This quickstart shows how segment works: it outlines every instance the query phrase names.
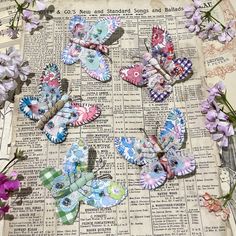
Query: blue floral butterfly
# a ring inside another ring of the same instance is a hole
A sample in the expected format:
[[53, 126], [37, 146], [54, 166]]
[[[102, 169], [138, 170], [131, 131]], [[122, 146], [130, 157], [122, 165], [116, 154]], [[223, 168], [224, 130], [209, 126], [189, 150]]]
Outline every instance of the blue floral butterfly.
[[62, 61], [66, 64], [70, 65], [80, 60], [82, 68], [92, 77], [100, 81], [108, 81], [111, 77], [108, 64], [106, 62], [103, 54], [108, 54], [108, 46], [104, 45], [105, 41], [109, 39], [111, 36], [121, 24], [119, 18], [114, 16], [108, 16], [103, 19], [97, 21], [91, 25], [81, 16], [76, 15], [71, 18], [69, 25], [69, 30], [72, 34], [73, 37], [70, 40], [70, 42], [64, 50], [62, 54]]
[[170, 111], [166, 120], [165, 124], [158, 137], [154, 135], [148, 136], [141, 140], [133, 137], [129, 138], [125, 137], [115, 138], [115, 146], [119, 154], [120, 154], [130, 163], [142, 166], [140, 177], [141, 186], [145, 189], [156, 189], [165, 183], [167, 179], [171, 179], [175, 177], [185, 176], [194, 172], [196, 168], [196, 163], [192, 156], [184, 157], [179, 149], [181, 149], [184, 141], [185, 127], [186, 123], [182, 112], [178, 109], [175, 108]]
[[97, 177], [96, 174], [99, 169], [93, 172], [89, 172], [88, 160], [89, 152], [89, 148], [82, 139], [77, 143], [73, 143], [71, 147], [68, 151], [64, 159], [62, 171], [57, 171], [51, 167], [46, 168], [40, 172], [40, 178], [44, 186], [50, 190], [53, 197], [55, 198], [57, 210], [57, 215], [63, 224], [72, 224], [75, 220], [79, 210], [80, 202], [99, 208], [111, 207], [119, 204], [127, 197], [127, 189], [116, 182], [111, 181], [108, 177], [104, 176]]

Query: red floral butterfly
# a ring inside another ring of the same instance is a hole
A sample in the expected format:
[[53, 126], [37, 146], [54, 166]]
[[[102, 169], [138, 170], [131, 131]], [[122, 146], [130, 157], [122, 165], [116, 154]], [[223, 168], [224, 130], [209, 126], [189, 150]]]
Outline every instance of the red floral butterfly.
[[154, 26], [152, 30], [152, 35], [151, 46], [152, 52], [143, 54], [143, 61], [139, 63], [130, 66], [124, 67], [120, 70], [120, 75], [122, 79], [131, 83], [137, 86], [141, 87], [146, 85], [149, 91], [149, 94], [152, 100], [156, 102], [161, 102], [165, 100], [172, 92], [172, 87], [176, 82], [181, 81], [187, 78], [192, 72], [192, 63], [189, 59], [185, 58], [179, 58], [175, 59], [174, 50], [174, 46], [171, 37], [167, 31], [158, 26]]

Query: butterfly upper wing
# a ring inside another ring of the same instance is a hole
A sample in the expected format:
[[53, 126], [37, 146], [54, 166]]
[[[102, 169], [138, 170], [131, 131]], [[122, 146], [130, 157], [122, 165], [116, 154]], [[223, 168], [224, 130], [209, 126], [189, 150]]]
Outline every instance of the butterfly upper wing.
[[157, 57], [157, 54], [163, 62], [167, 60], [173, 60], [174, 56], [174, 47], [171, 36], [170, 35], [167, 31], [159, 26], [154, 26], [152, 29], [152, 42], [151, 40], [152, 53], [154, 57]]
[[62, 95], [61, 88], [61, 84], [60, 73], [58, 68], [57, 65], [53, 64], [48, 64], [44, 69], [42, 73], [42, 75], [40, 79], [39, 92], [40, 97], [27, 96], [20, 100], [20, 104], [19, 105], [20, 109], [25, 115], [31, 119], [35, 120], [39, 120], [43, 115], [46, 112], [52, 107], [54, 106], [57, 101], [61, 99]]
[[148, 159], [150, 159], [157, 158], [156, 153], [154, 149], [152, 144], [146, 139], [144, 139], [140, 140], [132, 137], [131, 138], [123, 137], [115, 137], [114, 142], [115, 146], [119, 154], [123, 156], [129, 163], [139, 165], [144, 165], [146, 164]]
[[62, 97], [61, 82], [60, 72], [59, 69], [56, 64], [47, 64], [42, 73], [42, 75], [40, 79], [39, 91], [40, 97], [40, 101], [43, 102], [47, 103], [50, 108], [54, 106], [58, 100], [59, 101]]
[[75, 37], [83, 39], [87, 33], [91, 26], [90, 26], [88, 22], [86, 22], [86, 19], [78, 15], [73, 15], [75, 16], [72, 16], [69, 22], [69, 30], [73, 35], [73, 37]]
[[86, 171], [88, 166], [88, 151], [89, 149], [87, 145], [83, 139], [81, 139], [77, 142], [79, 143], [73, 143], [70, 148], [67, 152], [64, 158], [63, 167], [63, 172], [66, 174], [76, 174], [80, 172]]
[[121, 68], [120, 72], [119, 73], [122, 79], [128, 82], [137, 86], [142, 86], [148, 83], [148, 78], [143, 77], [144, 72], [145, 70], [145, 66], [141, 63], [137, 63], [139, 64], [133, 64], [135, 65], [128, 66]]
[[84, 37], [84, 40], [92, 43], [99, 44], [103, 44], [106, 40], [110, 38], [112, 34], [116, 31], [117, 28], [121, 26], [121, 22], [119, 17], [115, 16], [108, 16], [104, 18], [97, 21], [93, 24], [92, 24], [90, 29], [88, 31]]
[[91, 186], [88, 188], [90, 188], [89, 192], [83, 200], [86, 204], [93, 206], [97, 208], [102, 208], [109, 207], [117, 205], [125, 199], [127, 195], [127, 189], [120, 184], [116, 182], [109, 180], [104, 180], [96, 179], [87, 183], [87, 186]]
[[186, 123], [184, 118], [184, 114], [179, 109], [175, 108], [169, 112], [169, 113], [163, 128], [160, 133], [159, 140], [165, 152], [166, 152], [171, 148], [173, 148], [177, 150], [180, 149], [184, 141], [185, 129]]
[[75, 102], [68, 101], [60, 111], [46, 123], [44, 127], [44, 131], [49, 140], [55, 143], [59, 143], [64, 141], [65, 140], [68, 133], [68, 130], [67, 125], [74, 126], [80, 126], [84, 124], [86, 124], [96, 119], [101, 113], [101, 111], [99, 107], [95, 105], [79, 104]]

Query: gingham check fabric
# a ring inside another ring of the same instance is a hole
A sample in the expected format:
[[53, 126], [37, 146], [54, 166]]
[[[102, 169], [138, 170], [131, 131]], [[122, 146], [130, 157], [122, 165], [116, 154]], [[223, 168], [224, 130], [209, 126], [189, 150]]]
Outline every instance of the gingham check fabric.
[[41, 180], [43, 185], [50, 190], [52, 188], [53, 180], [57, 177], [63, 174], [62, 173], [61, 171], [57, 171], [53, 168], [52, 167], [48, 167], [41, 171], [39, 176]]
[[58, 199], [56, 203], [57, 207], [57, 216], [62, 223], [65, 224], [73, 224], [75, 220], [75, 219], [77, 216], [79, 208], [79, 203], [76, 205], [74, 209], [68, 212], [63, 211], [60, 207], [59, 202], [59, 201]]

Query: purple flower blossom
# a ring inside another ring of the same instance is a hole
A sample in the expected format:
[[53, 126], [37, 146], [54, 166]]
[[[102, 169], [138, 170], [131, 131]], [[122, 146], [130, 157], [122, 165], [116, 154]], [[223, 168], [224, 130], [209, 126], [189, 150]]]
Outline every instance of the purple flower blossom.
[[46, 5], [43, 0], [36, 0], [36, 6], [38, 11], [41, 11], [45, 10], [46, 6]]
[[222, 43], [227, 43], [231, 41], [236, 35], [236, 30], [235, 28], [236, 20], [231, 20], [226, 26], [222, 33], [218, 36], [218, 40]]
[[14, 29], [10, 27], [9, 27], [6, 32], [6, 33], [11, 39], [15, 39], [18, 38], [19, 30], [20, 29]]
[[217, 96], [221, 96], [221, 93], [222, 95], [224, 88], [225, 90], [225, 87], [222, 81], [221, 81], [217, 83], [213, 86], [213, 87], [207, 90], [208, 91], [210, 96], [216, 97]]
[[190, 32], [194, 32], [198, 33], [200, 30], [200, 25], [202, 22], [201, 17], [200, 10], [196, 10], [195, 13], [194, 13], [192, 18], [186, 22], [186, 28], [188, 28]]
[[29, 32], [30, 32], [34, 29], [36, 29], [39, 25], [39, 20], [35, 17], [34, 16], [32, 12], [33, 11], [25, 10], [24, 9], [22, 19], [26, 22], [25, 25], [25, 30]]
[[200, 31], [198, 35], [201, 39], [205, 40], [206, 39], [212, 40], [218, 37], [219, 33], [222, 31], [222, 27], [219, 23], [209, 22], [206, 26], [204, 30]]

